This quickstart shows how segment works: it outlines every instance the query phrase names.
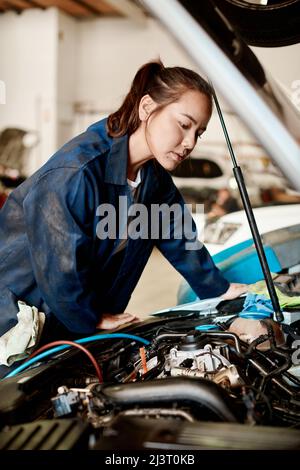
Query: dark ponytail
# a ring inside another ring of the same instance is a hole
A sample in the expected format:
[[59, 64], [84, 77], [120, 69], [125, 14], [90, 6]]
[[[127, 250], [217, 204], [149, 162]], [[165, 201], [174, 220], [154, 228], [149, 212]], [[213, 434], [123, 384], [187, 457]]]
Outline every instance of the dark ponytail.
[[120, 137], [127, 133], [130, 135], [136, 131], [140, 124], [139, 113], [139, 106], [141, 98], [148, 93], [154, 101], [160, 105], [164, 106], [178, 100], [183, 93], [189, 89], [193, 89], [205, 94], [210, 100], [212, 106], [212, 92], [209, 84], [201, 77], [196, 73], [191, 70], [180, 67], [165, 67], [161, 61], [156, 61], [147, 63], [140, 68], [136, 74], [132, 83], [131, 88], [120, 108], [115, 112], [108, 116], [107, 125], [108, 134], [112, 137]]

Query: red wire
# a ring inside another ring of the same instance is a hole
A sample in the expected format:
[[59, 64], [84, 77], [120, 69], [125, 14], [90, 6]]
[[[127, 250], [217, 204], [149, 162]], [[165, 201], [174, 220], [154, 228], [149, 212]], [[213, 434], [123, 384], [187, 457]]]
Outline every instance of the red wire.
[[143, 371], [144, 374], [147, 373], [148, 369], [147, 371], [147, 365], [145, 349], [146, 348], [142, 347], [138, 350], [140, 351], [140, 355], [142, 363]]
[[100, 383], [103, 383], [103, 379], [102, 375], [101, 370], [95, 358], [88, 350], [88, 349], [81, 345], [72, 341], [62, 340], [58, 340], [60, 341], [55, 341], [47, 344], [41, 347], [33, 353], [30, 355], [29, 359], [33, 358], [34, 357], [44, 351], [54, 346], [62, 345], [66, 344], [77, 348], [84, 352], [87, 355], [94, 366], [98, 378]]

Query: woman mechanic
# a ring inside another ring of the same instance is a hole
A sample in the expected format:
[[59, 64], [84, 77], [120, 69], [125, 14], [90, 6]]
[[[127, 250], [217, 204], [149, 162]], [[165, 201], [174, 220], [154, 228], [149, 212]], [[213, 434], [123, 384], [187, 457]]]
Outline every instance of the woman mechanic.
[[[107, 118], [90, 126], [86, 131], [66, 144], [39, 170], [11, 193], [0, 213], [0, 334], [3, 347], [26, 328], [16, 328], [21, 321], [20, 308], [35, 308], [35, 321], [43, 320], [42, 342], [92, 334], [97, 329], [111, 329], [136, 319], [132, 314], [124, 312], [154, 246], [158, 248], [169, 261], [185, 278], [201, 299], [223, 295], [223, 299], [235, 298], [247, 290], [243, 284], [229, 284], [214, 264], [206, 248], [199, 243], [198, 249], [187, 250], [185, 233], [179, 238], [174, 236], [175, 217], [170, 219], [170, 236], [157, 239], [124, 237], [119, 234], [115, 237], [99, 237], [99, 223], [102, 204], [114, 206], [116, 213], [116, 220], [120, 220], [120, 195], [150, 208], [151, 204], [179, 204], [183, 209], [184, 203], [168, 172], [174, 170], [190, 153], [206, 128], [212, 113], [212, 96], [210, 86], [196, 72], [180, 67], [165, 67], [159, 61], [147, 63], [139, 69], [121, 107]], [[7, 365], [5, 352], [0, 348], [0, 363]]]

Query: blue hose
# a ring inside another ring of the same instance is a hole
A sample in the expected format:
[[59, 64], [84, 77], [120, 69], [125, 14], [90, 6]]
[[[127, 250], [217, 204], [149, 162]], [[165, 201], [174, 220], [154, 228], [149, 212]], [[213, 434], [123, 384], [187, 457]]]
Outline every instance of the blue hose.
[[[13, 377], [27, 368], [33, 364], [50, 355], [57, 352], [67, 349], [71, 347], [70, 345], [62, 345], [50, 349], [41, 353], [33, 358], [22, 364], [4, 377], [5, 379]], [[129, 334], [121, 333], [113, 333], [111, 334], [105, 334], [101, 335], [101, 334], [79, 339], [73, 342], [80, 344], [88, 342], [106, 339], [119, 338], [126, 338], [138, 341], [146, 345], [151, 343], [147, 340], [138, 336]]]
[[216, 325], [214, 324], [201, 324], [203, 325], [199, 325], [194, 328], [197, 330], [203, 331], [212, 330], [217, 330], [221, 329]]

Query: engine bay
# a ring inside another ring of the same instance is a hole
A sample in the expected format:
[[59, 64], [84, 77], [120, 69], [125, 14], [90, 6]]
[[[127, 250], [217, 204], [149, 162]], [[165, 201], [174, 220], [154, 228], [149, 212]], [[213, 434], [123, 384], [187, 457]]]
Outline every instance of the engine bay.
[[[171, 441], [180, 448], [259, 448], [300, 448], [300, 323], [300, 313], [296, 308], [285, 311], [285, 322], [281, 325], [271, 319], [242, 318], [239, 314], [243, 298], [232, 301], [223, 301], [213, 309], [202, 308], [177, 310], [118, 330], [110, 335], [97, 335], [98, 340], [87, 341], [87, 347], [101, 369], [101, 381], [95, 373], [94, 367], [81, 352], [73, 348], [57, 352], [13, 377], [0, 381], [0, 421], [2, 430], [0, 434], [1, 448], [52, 448], [46, 437], [50, 427], [55, 424], [58, 430], [69, 423], [72, 429], [78, 429], [78, 442], [86, 448], [121, 448], [126, 445], [143, 448], [149, 440], [169, 446]], [[43, 444], [32, 443], [27, 434], [37, 424], [43, 431]], [[26, 434], [20, 445], [20, 426]], [[70, 449], [76, 443], [72, 441], [62, 445]], [[62, 438], [55, 441], [59, 447]], [[285, 429], [283, 438], [281, 428]]]

